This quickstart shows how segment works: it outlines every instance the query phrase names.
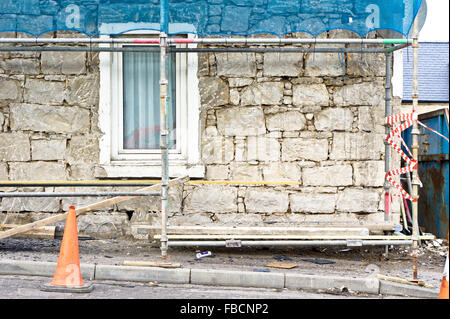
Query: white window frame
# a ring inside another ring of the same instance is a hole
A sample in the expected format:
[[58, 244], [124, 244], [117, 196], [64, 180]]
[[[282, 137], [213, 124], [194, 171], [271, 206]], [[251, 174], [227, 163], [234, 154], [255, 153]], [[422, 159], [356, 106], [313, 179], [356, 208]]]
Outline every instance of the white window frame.
[[[105, 171], [108, 177], [161, 177], [161, 150], [124, 150], [122, 146], [123, 140], [123, 91], [122, 52], [101, 52], [99, 56], [100, 64], [100, 92], [99, 115], [99, 128], [104, 133], [99, 142], [100, 150], [100, 161], [99, 166], [105, 170], [98, 174], [104, 176]], [[204, 178], [205, 167], [200, 164], [199, 139], [199, 116], [200, 100], [197, 75], [198, 65], [198, 58], [196, 53], [178, 53], [176, 58], [177, 70], [177, 77], [176, 81], [177, 89], [177, 129], [176, 133], [177, 143], [177, 148], [169, 151], [169, 176], [174, 177], [184, 175]], [[125, 33], [137, 37], [157, 36], [158, 32], [150, 31], [138, 31]], [[194, 38], [194, 35], [187, 35], [188, 38]], [[195, 47], [195, 44], [187, 44], [191, 47]], [[104, 46], [111, 46], [108, 44], [100, 44]], [[102, 36], [102, 38], [109, 38], [109, 36]]]

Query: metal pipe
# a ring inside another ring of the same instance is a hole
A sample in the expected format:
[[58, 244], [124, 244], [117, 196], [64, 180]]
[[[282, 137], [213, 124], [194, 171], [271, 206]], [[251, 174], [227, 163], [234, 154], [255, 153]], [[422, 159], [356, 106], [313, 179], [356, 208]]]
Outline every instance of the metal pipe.
[[[419, 183], [417, 174], [418, 168], [417, 166], [412, 172], [412, 176], [413, 192], [412, 196], [413, 200], [412, 205], [413, 232], [412, 230], [413, 246], [413, 280], [418, 281], [418, 269], [417, 265], [419, 233], [418, 218], [418, 197], [419, 199], [418, 191]], [[419, 96], [418, 89], [418, 55], [419, 43], [418, 38], [419, 34], [418, 27], [418, 18], [416, 18], [414, 22], [413, 37], [413, 82], [412, 95], [413, 103], [412, 108], [414, 113], [418, 111], [418, 100]], [[412, 147], [413, 159], [417, 161], [418, 159], [418, 152], [419, 148], [418, 139], [419, 131], [417, 122], [414, 122], [411, 133], [412, 135]]]
[[[358, 39], [332, 39], [306, 38], [224, 38], [198, 38], [194, 39], [176, 38], [167, 39], [168, 44], [179, 43], [216, 44], [242, 44], [246, 45], [253, 44], [275, 45], [286, 44], [410, 44], [413, 42], [408, 39], [366, 39], [362, 38]], [[59, 44], [63, 43], [72, 44], [97, 44], [95, 43], [108, 44], [139, 43], [150, 43], [159, 44], [160, 39], [142, 38], [1, 38], [0, 43], [29, 44]]]
[[[392, 53], [388, 52], [386, 54], [386, 68], [385, 91], [385, 117], [389, 117], [392, 113], [391, 108], [391, 63]], [[390, 209], [389, 205], [390, 193], [390, 184], [388, 180], [385, 180], [384, 186], [385, 194], [385, 214], [384, 219], [386, 222], [390, 221]], [[390, 146], [385, 138], [385, 173], [387, 174], [390, 170], [390, 159], [391, 155]], [[385, 126], [385, 133], [388, 137], [390, 130], [390, 125], [386, 123]]]
[[[334, 241], [315, 240], [297, 241], [274, 241], [268, 240], [266, 241], [241, 241], [239, 246], [336, 246], [340, 245], [344, 246], [348, 246], [348, 242], [346, 240]], [[170, 241], [168, 246], [206, 246], [227, 247], [227, 241]], [[362, 246], [402, 245], [411, 245], [413, 240], [367, 240], [361, 242]]]
[[[296, 47], [257, 48], [181, 48], [169, 47], [168, 52], [171, 53], [214, 53], [268, 53], [272, 52], [287, 53], [341, 53], [385, 53], [386, 49], [366, 48], [306, 48]], [[74, 47], [68, 46], [64, 47], [58, 46], [51, 47], [35, 46], [25, 46], [23, 47], [0, 47], [0, 51], [11, 52], [21, 51], [26, 52], [30, 51], [35, 52], [159, 52], [160, 50], [151, 46], [143, 46], [129, 47], [125, 46], [119, 47]]]
[[87, 47], [69, 47], [71, 46], [63, 47], [50, 47], [32, 46], [27, 47], [0, 47], [0, 51], [11, 52], [20, 51], [29, 52], [27, 51], [46, 52], [107, 52], [159, 52], [159, 49], [149, 46], [127, 47], [93, 47], [95, 48]]
[[396, 45], [387, 49], [386, 51], [387, 53], [392, 52], [403, 49], [411, 45], [409, 44], [411, 43], [406, 43], [408, 44], [404, 44]]
[[0, 182], [0, 187], [130, 187], [151, 186], [157, 184], [154, 182], [143, 182], [141, 183], [137, 181], [133, 182], [117, 183], [119, 182], [106, 182], [98, 181], [86, 182], [82, 182], [76, 183], [78, 182], [69, 181], [71, 182]]
[[[389, 117], [392, 113], [391, 108], [391, 64], [392, 52], [386, 52], [386, 69], [385, 73], [386, 78], [385, 81], [385, 117]], [[385, 222], [389, 222], [391, 218], [390, 211], [390, 184], [388, 180], [385, 180], [384, 186], [385, 196], [385, 202], [384, 200], [385, 207], [385, 211], [384, 218]], [[385, 138], [385, 173], [387, 174], [390, 170], [390, 160], [391, 154], [390, 145]], [[387, 122], [385, 125], [385, 133], [388, 137], [390, 130], [390, 126]], [[389, 247], [387, 244], [385, 247], [385, 256], [387, 256], [389, 252]]]
[[37, 197], [98, 197], [121, 196], [137, 196], [135, 197], [142, 196], [158, 196], [161, 194], [158, 192], [137, 193], [135, 192], [98, 192], [90, 193], [92, 192], [70, 193], [56, 193], [34, 192], [16, 192], [12, 193], [0, 193], [0, 198], [4, 197], [5, 198]]
[[370, 48], [309, 48], [295, 47], [259, 48], [250, 48], [246, 47], [236, 48], [172, 48], [172, 47], [168, 50], [171, 52], [185, 53], [194, 52], [217, 53], [225, 52], [230, 53], [237, 53], [241, 52], [252, 53], [268, 53], [273, 52], [290, 53], [294, 52], [309, 53], [337, 53], [341, 52], [346, 53], [384, 53], [387, 51], [384, 49]]
[[168, 219], [168, 181], [169, 177], [168, 166], [168, 150], [167, 139], [169, 132], [166, 113], [167, 111], [168, 74], [168, 56], [167, 58], [169, 46], [167, 34], [168, 32], [168, 0], [161, 0], [160, 16], [161, 20], [160, 45], [160, 138], [161, 160], [161, 240], [161, 254], [164, 261], [165, 262], [167, 258], [168, 246], [167, 225]]

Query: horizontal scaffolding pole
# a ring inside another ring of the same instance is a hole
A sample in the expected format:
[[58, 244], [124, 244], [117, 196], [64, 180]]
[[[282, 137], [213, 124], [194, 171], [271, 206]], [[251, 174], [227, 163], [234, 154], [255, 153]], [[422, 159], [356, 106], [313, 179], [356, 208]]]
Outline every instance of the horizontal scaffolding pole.
[[[377, 48], [306, 48], [298, 47], [254, 48], [245, 47], [237, 48], [181, 48], [169, 47], [168, 53], [251, 53], [268, 53], [272, 52], [287, 53], [293, 53], [297, 52], [302, 53], [386, 53], [387, 49]], [[42, 52], [54, 51], [55, 52], [159, 52], [158, 47], [143, 46], [133, 47], [128, 47], [124, 46], [120, 47], [92, 47], [86, 46], [82, 47], [66, 46], [56, 46], [52, 47], [34, 46], [8, 47], [0, 47], [0, 51], [9, 52], [23, 51]], [[388, 50], [395, 51], [394, 47], [393, 47]], [[400, 48], [407, 47], [405, 45]]]
[[[412, 44], [412, 40], [408, 39], [366, 39], [362, 38], [354, 39], [327, 39], [305, 38], [198, 38], [194, 39], [180, 38], [172, 38], [167, 40], [169, 44], [191, 43], [204, 44], [230, 44], [255, 45], [260, 44], [269, 45], [292, 44]], [[144, 44], [159, 44], [159, 38], [71, 38], [0, 38], [0, 43], [29, 44], [59, 44], [63, 43], [70, 44]]]
[[97, 181], [0, 181], [0, 187], [130, 187], [147, 186], [151, 186], [161, 182], [156, 180], [146, 181], [108, 181], [104, 181], [101, 180]]
[[[98, 180], [100, 181], [0, 181], [0, 187], [111, 187], [115, 186], [119, 187], [124, 186], [150, 186], [161, 182], [158, 180], [134, 181], [104, 181]], [[288, 181], [218, 181], [196, 180], [186, 182], [186, 184], [199, 184], [197, 185], [208, 184], [233, 185], [300, 185], [300, 182]]]
[[[351, 242], [344, 240], [336, 241], [314, 240], [309, 240], [295, 241], [289, 240], [281, 241], [283, 240], [275, 241], [266, 240], [262, 241], [239, 241], [240, 246], [235, 246], [233, 247], [252, 246], [352, 246]], [[226, 247], [230, 247], [227, 241], [169, 241], [168, 245], [173, 247], [178, 246], [197, 246]], [[413, 241], [411, 240], [366, 240], [360, 242], [360, 246], [373, 246], [396, 245], [412, 245]]]
[[14, 198], [37, 197], [57, 197], [55, 198], [62, 197], [99, 197], [120, 196], [160, 196], [159, 192], [144, 193], [128, 192], [89, 192], [83, 193], [85, 192], [75, 193], [57, 193], [35, 192], [20, 192], [16, 193], [0, 193], [0, 198], [4, 197], [5, 198]]

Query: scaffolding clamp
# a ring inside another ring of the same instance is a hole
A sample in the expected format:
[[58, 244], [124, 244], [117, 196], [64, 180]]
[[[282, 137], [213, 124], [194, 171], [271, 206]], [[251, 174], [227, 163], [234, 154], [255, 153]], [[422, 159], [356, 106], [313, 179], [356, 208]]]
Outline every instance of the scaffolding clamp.
[[226, 240], [225, 245], [227, 247], [234, 248], [238, 248], [242, 247], [242, 243], [241, 240], [237, 240], [231, 239], [233, 240]]
[[345, 242], [347, 242], [347, 247], [362, 247], [363, 245], [363, 244], [362, 240], [359, 240], [349, 239]]

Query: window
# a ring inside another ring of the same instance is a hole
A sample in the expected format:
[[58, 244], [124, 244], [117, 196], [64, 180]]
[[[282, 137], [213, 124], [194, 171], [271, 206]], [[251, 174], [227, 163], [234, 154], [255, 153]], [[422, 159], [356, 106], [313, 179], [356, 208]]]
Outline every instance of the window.
[[[154, 45], [155, 49], [148, 52], [100, 52], [100, 91], [99, 124], [101, 130], [104, 134], [100, 141], [100, 164], [105, 170], [108, 177], [161, 177], [160, 127], [160, 60], [159, 45]], [[204, 177], [204, 168], [199, 164], [199, 110], [200, 102], [198, 90], [197, 67], [197, 55], [192, 53], [171, 53], [169, 57], [168, 77], [169, 81], [167, 115], [168, 124], [171, 133], [168, 140], [169, 152], [169, 175], [173, 176], [188, 175], [192, 177]], [[155, 35], [138, 33], [122, 35], [126, 37], [156, 37]], [[114, 44], [132, 47], [139, 45], [152, 46], [148, 44]]]
[[[124, 52], [122, 56], [122, 64], [123, 74], [122, 78], [123, 88], [123, 101], [121, 113], [123, 119], [118, 123], [123, 125], [119, 132], [123, 133], [119, 141], [120, 145], [120, 152], [143, 150], [158, 150], [160, 147], [160, 107], [159, 88], [160, 66], [160, 52]], [[167, 113], [168, 121], [168, 126], [171, 132], [168, 143], [169, 149], [176, 149], [176, 115], [180, 112], [177, 112], [176, 93], [176, 59], [175, 54], [170, 54], [168, 64], [169, 68], [168, 72], [169, 76], [168, 101]]]

